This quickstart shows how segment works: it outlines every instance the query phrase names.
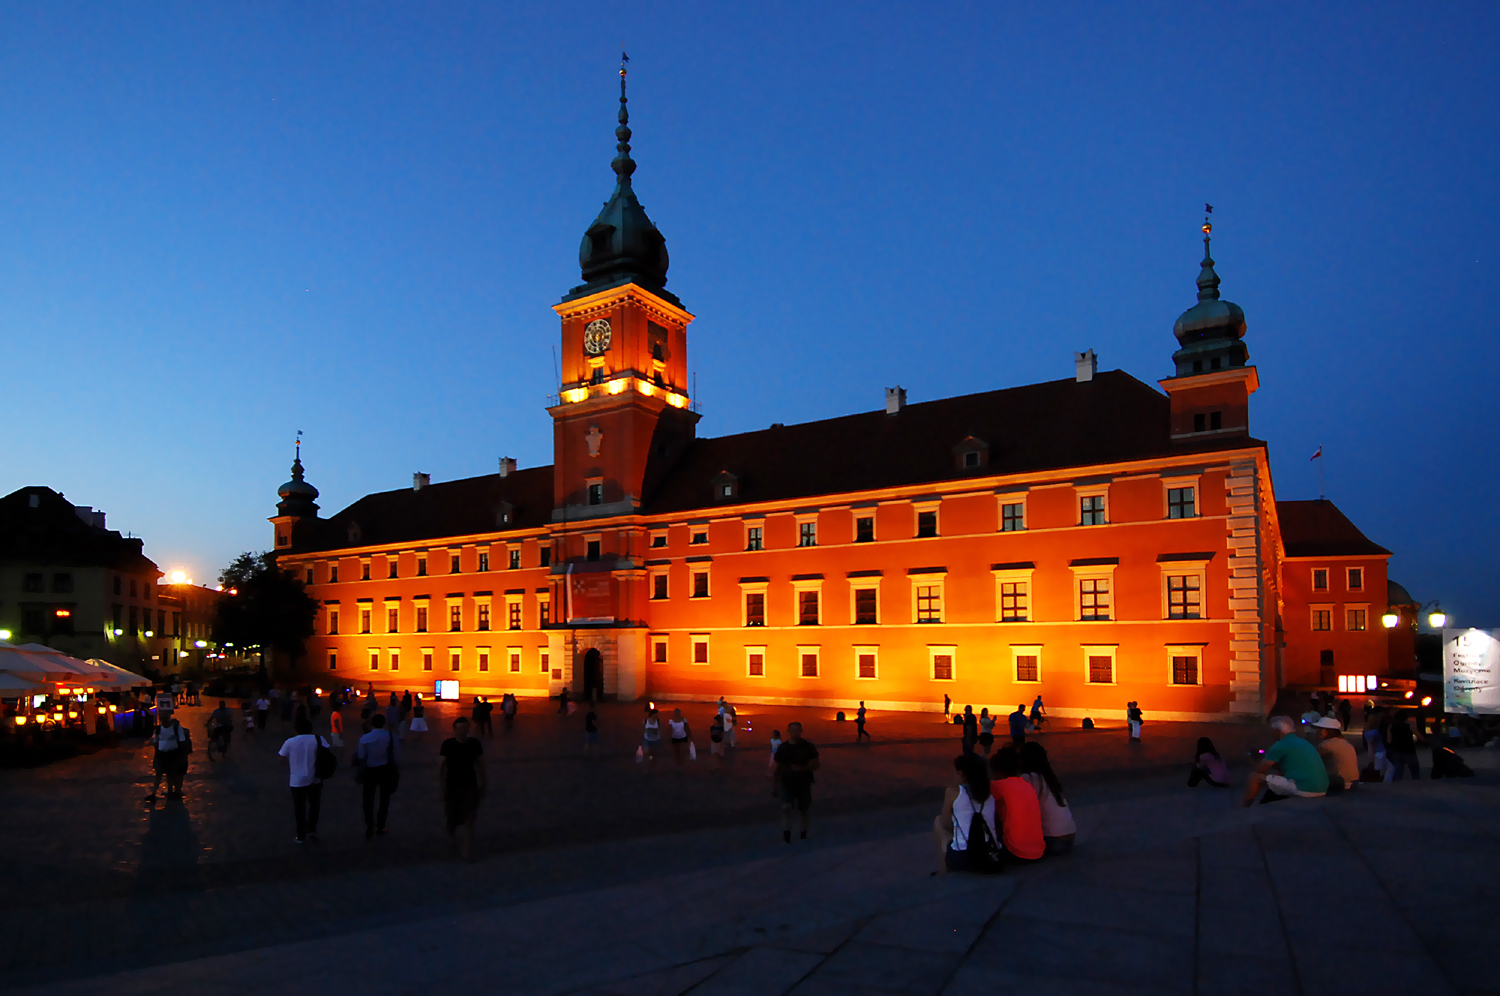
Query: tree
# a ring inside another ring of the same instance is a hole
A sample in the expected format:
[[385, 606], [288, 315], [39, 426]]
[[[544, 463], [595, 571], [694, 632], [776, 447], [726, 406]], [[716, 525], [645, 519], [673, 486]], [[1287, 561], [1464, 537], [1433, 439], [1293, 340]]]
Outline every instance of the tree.
[[[304, 583], [291, 573], [279, 567], [270, 553], [240, 555], [220, 573], [220, 581], [226, 593], [217, 603], [213, 636], [220, 645], [231, 643], [240, 648], [259, 647], [282, 651], [288, 656], [294, 669], [305, 651], [305, 641], [313, 632], [319, 603], [306, 593]], [[261, 667], [265, 679], [264, 652]]]

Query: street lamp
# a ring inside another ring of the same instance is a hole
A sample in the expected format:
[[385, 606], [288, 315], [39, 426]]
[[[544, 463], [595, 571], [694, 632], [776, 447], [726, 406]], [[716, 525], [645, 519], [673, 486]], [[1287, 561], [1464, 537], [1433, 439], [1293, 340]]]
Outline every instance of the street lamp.
[[1395, 611], [1389, 611], [1381, 616], [1382, 625], [1387, 629], [1395, 628], [1400, 623], [1400, 617]]
[[1447, 614], [1443, 612], [1439, 603], [1436, 599], [1422, 606], [1422, 610], [1430, 607], [1432, 610], [1427, 617], [1429, 625], [1436, 630], [1441, 630], [1445, 627], [1448, 620]]
[[0, 640], [9, 641], [13, 635], [11, 630], [7, 629], [0, 629]]

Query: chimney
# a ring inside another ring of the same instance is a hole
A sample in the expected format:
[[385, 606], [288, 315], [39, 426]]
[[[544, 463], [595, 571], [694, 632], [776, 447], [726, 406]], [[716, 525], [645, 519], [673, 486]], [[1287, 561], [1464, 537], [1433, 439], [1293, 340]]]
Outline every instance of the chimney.
[[516, 470], [516, 459], [508, 457], [501, 457], [499, 460], [499, 475], [502, 479], [507, 477]]
[[1092, 381], [1097, 371], [1097, 358], [1091, 347], [1083, 353], [1075, 352], [1076, 381], [1082, 383]]
[[904, 388], [899, 386], [886, 389], [886, 414], [894, 414], [902, 410], [906, 403], [906, 392]]
[[419, 491], [424, 487], [430, 484], [430, 474], [426, 473], [418, 472], [413, 474], [413, 491]]

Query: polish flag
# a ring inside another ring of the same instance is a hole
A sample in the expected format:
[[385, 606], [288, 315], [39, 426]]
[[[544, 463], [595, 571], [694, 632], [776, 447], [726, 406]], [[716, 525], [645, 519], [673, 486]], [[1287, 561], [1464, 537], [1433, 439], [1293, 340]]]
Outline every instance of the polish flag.
[[1321, 444], [1317, 450], [1312, 456], [1309, 460], [1314, 460], [1318, 459], [1322, 457], [1322, 449]]

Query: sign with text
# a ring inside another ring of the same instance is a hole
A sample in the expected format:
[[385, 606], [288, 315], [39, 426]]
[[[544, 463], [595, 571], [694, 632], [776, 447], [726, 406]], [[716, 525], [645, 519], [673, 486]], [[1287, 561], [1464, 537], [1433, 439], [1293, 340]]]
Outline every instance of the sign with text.
[[1444, 664], [1444, 711], [1472, 715], [1500, 714], [1500, 631], [1444, 629], [1443, 634]]
[[609, 568], [604, 565], [585, 564], [568, 565], [566, 596], [566, 619], [569, 624], [612, 623], [614, 619], [613, 579]]

